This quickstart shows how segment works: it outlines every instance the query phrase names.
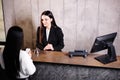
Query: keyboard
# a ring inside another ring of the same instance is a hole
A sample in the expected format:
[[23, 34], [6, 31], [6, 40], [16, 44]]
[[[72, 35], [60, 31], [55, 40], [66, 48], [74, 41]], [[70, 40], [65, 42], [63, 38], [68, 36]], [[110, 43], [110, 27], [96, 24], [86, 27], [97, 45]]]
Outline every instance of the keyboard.
[[85, 58], [87, 55], [87, 51], [85, 50], [77, 50], [73, 51], [70, 51], [69, 53], [69, 57], [78, 56], [83, 56]]

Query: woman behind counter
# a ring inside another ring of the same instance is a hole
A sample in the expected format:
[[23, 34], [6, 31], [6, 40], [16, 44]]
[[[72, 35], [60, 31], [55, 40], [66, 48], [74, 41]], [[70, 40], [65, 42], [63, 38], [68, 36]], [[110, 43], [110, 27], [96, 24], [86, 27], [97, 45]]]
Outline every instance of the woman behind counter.
[[63, 33], [60, 27], [57, 26], [53, 15], [51, 11], [47, 10], [48, 11], [44, 11], [41, 15], [41, 26], [39, 26], [37, 30], [37, 34], [36, 47], [40, 49], [41, 50], [51, 50], [54, 51], [52, 50], [57, 51], [61, 51], [63, 49], [64, 45], [64, 41], [63, 37], [64, 37]]

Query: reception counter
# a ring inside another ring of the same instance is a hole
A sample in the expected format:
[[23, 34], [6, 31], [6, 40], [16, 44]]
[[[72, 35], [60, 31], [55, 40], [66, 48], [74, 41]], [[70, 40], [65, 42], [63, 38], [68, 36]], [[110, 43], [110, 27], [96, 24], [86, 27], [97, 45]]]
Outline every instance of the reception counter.
[[87, 54], [89, 55], [85, 58], [81, 56], [77, 57], [73, 57], [71, 58], [69, 57], [67, 52], [63, 52], [49, 51], [40, 51], [40, 53], [32, 53], [32, 58], [37, 69], [37, 70], [34, 75], [29, 78], [32, 80], [120, 80], [120, 58], [118, 55], [117, 57], [117, 61], [109, 63], [110, 64], [103, 64], [93, 58], [100, 55], [96, 54]]

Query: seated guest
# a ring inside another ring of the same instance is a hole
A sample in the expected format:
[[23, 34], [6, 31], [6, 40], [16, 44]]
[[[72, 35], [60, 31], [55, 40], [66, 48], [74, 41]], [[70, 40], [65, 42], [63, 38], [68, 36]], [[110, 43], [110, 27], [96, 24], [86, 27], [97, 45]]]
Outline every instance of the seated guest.
[[61, 51], [62, 48], [63, 50], [64, 44], [64, 39], [63, 38], [64, 36], [61, 28], [57, 26], [56, 22], [55, 21], [54, 17], [51, 11], [47, 10], [48, 11], [44, 11], [41, 15], [41, 26], [39, 26], [37, 30], [37, 34], [36, 47], [40, 49], [41, 50], [48, 50]]
[[23, 38], [23, 32], [22, 28], [21, 28], [18, 26], [12, 26], [8, 31], [6, 39], [5, 47], [4, 48], [2, 57], [1, 66], [5, 71], [6, 74], [9, 80], [27, 80], [25, 79], [29, 80], [28, 79], [29, 76], [34, 74], [36, 70], [36, 68], [31, 58], [32, 54], [31, 56], [31, 51], [32, 50], [28, 49], [25, 51], [20, 48], [22, 48]]

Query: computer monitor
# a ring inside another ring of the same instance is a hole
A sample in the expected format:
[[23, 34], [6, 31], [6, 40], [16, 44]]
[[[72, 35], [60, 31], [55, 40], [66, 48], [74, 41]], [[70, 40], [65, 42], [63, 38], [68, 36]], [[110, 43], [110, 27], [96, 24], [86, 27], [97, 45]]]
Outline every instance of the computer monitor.
[[92, 53], [107, 49], [107, 54], [101, 55], [97, 57], [94, 58], [102, 63], [106, 64], [117, 60], [116, 55], [115, 48], [113, 44], [115, 38], [117, 34], [117, 32], [115, 32], [110, 34], [109, 34], [101, 36], [100, 36], [96, 38], [91, 50], [90, 53]]

